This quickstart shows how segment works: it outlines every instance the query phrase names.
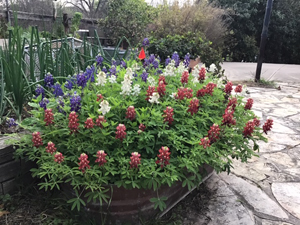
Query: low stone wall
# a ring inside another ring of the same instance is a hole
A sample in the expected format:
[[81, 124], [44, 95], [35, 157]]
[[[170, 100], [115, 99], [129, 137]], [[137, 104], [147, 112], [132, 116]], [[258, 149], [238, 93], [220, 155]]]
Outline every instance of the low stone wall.
[[29, 170], [35, 166], [35, 164], [31, 162], [27, 162], [23, 159], [15, 160], [13, 156], [15, 149], [10, 145], [6, 145], [5, 142], [9, 137], [0, 137], [0, 195], [11, 194], [15, 192], [22, 186], [27, 185], [33, 182], [33, 178], [32, 178]]

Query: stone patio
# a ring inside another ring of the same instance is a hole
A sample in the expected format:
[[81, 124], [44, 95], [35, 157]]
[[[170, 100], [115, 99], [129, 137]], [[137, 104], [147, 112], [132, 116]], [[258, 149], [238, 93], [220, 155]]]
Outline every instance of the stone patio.
[[267, 134], [268, 143], [261, 142], [260, 145], [259, 157], [254, 157], [246, 164], [234, 160], [234, 168], [231, 174], [227, 176], [227, 173], [213, 174], [211, 178], [206, 181], [205, 185], [211, 195], [208, 201], [208, 209], [204, 212], [199, 212], [200, 215], [196, 224], [233, 225], [241, 224], [248, 225], [287, 225], [291, 224], [300, 225], [300, 84], [291, 84], [279, 83], [281, 90], [262, 88], [248, 88], [249, 93], [245, 96], [250, 97], [254, 99], [253, 109], [263, 122], [270, 117], [274, 120], [273, 130]]

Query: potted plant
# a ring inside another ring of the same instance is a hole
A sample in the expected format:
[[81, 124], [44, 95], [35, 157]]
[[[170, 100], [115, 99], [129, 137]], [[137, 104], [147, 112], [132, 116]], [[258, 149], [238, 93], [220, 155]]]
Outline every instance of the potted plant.
[[30, 104], [32, 117], [26, 119], [19, 125], [29, 132], [13, 143], [18, 146], [16, 153], [20, 156], [27, 155], [28, 159], [36, 162], [38, 167], [31, 170], [32, 174], [40, 179], [39, 187], [47, 189], [59, 188], [65, 183], [72, 189], [75, 196], [68, 201], [75, 208], [79, 210], [88, 203], [95, 201], [101, 206], [112, 206], [114, 201], [113, 195], [119, 187], [119, 199], [128, 190], [132, 192], [151, 190], [156, 196], [143, 195], [153, 208], [165, 209], [169, 196], [164, 196], [165, 187], [187, 187], [191, 189], [203, 179], [203, 166], [208, 165], [218, 172], [225, 171], [230, 172], [233, 157], [245, 162], [253, 156], [258, 149], [257, 140], [266, 140], [261, 131], [266, 132], [272, 128], [272, 120], [267, 120], [261, 129], [260, 121], [251, 110], [253, 99], [243, 101], [241, 84], [233, 90], [232, 83], [220, 80], [207, 73], [205, 68], [196, 66], [190, 74], [186, 69], [189, 62], [178, 62], [179, 58], [175, 53], [164, 68], [160, 68], [159, 59], [152, 55], [143, 61], [132, 60], [116, 65], [114, 60], [109, 71], [101, 71], [103, 59], [100, 55], [96, 57], [96, 62], [84, 72], [71, 77], [63, 84], [55, 83], [53, 76], [49, 74], [45, 75], [44, 86], [37, 86], [35, 97]]

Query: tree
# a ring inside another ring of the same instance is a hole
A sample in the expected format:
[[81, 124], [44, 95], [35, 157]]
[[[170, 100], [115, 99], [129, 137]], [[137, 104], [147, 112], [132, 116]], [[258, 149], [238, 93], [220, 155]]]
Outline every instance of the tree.
[[106, 13], [107, 6], [108, 0], [70, 0], [66, 2], [72, 5], [83, 13], [86, 17], [93, 18], [101, 18], [105, 17]]
[[142, 40], [145, 37], [147, 25], [154, 19], [155, 15], [155, 8], [149, 5], [143, 0], [110, 0], [108, 4], [107, 18], [99, 20], [100, 26], [104, 28], [108, 36], [112, 37], [112, 39], [117, 40], [124, 36], [129, 39], [131, 44], [136, 44]]

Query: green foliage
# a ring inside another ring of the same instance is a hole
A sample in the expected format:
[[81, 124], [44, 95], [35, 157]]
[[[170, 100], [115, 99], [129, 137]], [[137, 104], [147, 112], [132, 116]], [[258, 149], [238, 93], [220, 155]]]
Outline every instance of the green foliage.
[[107, 15], [105, 19], [99, 19], [100, 26], [104, 28], [109, 37], [115, 40], [119, 40], [123, 36], [127, 37], [131, 44], [136, 45], [145, 35], [146, 29], [148, 24], [152, 21], [155, 16], [155, 9], [148, 5], [145, 1], [141, 0], [125, 0], [127, 1], [119, 0], [110, 0], [108, 4], [108, 10]]
[[[191, 88], [193, 96], [210, 82], [218, 83], [218, 87], [213, 88], [213, 93], [198, 97], [201, 107], [193, 115], [188, 111], [191, 103], [191, 99], [179, 100], [173, 96], [183, 86], [181, 82], [182, 68], [172, 68], [171, 64], [167, 67], [175, 72], [165, 77], [166, 83], [166, 94], [161, 96], [158, 104], [148, 102], [145, 98], [150, 81], [157, 87], [158, 82], [157, 69], [148, 69], [149, 75], [147, 83], [140, 78], [142, 63], [131, 60], [126, 62], [129, 68], [125, 69], [117, 65], [117, 74], [116, 83], [106, 80], [105, 84], [98, 76], [94, 82], [89, 81], [84, 89], [76, 85], [71, 91], [62, 86], [65, 98], [60, 99], [64, 103], [58, 111], [59, 100], [49, 92], [47, 96], [50, 101], [47, 106], [54, 114], [54, 125], [45, 126], [45, 110], [37, 105], [41, 98], [32, 99], [31, 110], [32, 117], [26, 119], [19, 125], [28, 132], [18, 139], [11, 141], [18, 146], [16, 154], [21, 157], [26, 156], [37, 163], [38, 167], [31, 170], [33, 175], [41, 179], [40, 188], [48, 189], [59, 188], [65, 182], [75, 190], [75, 197], [69, 200], [72, 208], [80, 210], [87, 202], [98, 201], [102, 205], [110, 200], [108, 184], [113, 184], [119, 187], [157, 190], [163, 185], [171, 186], [179, 180], [190, 189], [201, 181], [201, 174], [198, 169], [204, 164], [209, 164], [218, 172], [225, 171], [230, 172], [233, 157], [245, 162], [255, 154], [253, 146], [257, 146], [257, 140], [266, 140], [261, 133], [261, 128], [255, 127], [254, 133], [250, 136], [243, 136], [245, 124], [256, 116], [252, 111], [244, 109], [243, 96], [236, 94], [230, 97], [236, 97], [237, 102], [234, 114], [236, 125], [222, 125], [223, 115], [228, 103], [228, 95], [224, 94], [224, 85], [216, 78], [210, 74], [206, 74], [206, 78], [203, 82], [199, 82], [190, 75], [185, 88]], [[81, 108], [78, 114], [79, 123], [78, 132], [70, 133], [69, 126], [69, 115], [71, 111], [71, 97], [66, 97], [74, 94], [74, 90], [81, 98]], [[101, 103], [108, 102], [110, 109], [104, 115], [106, 121], [101, 126], [85, 127], [86, 118], [92, 118], [94, 123], [100, 114], [97, 96], [100, 92], [104, 97]], [[221, 130], [219, 138], [207, 148], [199, 144], [200, 140], [208, 135], [208, 131], [213, 124], [218, 124]], [[170, 164], [161, 167], [157, 163], [159, 150], [163, 146], [167, 146], [171, 151]], [[47, 153], [45, 147], [50, 140], [55, 144], [56, 152], [61, 152], [65, 159], [60, 164], [54, 161], [54, 154]], [[83, 172], [78, 168], [79, 156], [83, 153], [87, 154], [90, 167]], [[141, 153], [141, 164], [136, 168], [131, 168], [129, 162], [133, 152]], [[44, 145], [38, 148], [33, 146], [31, 132], [40, 132]], [[171, 125], [165, 122], [163, 114], [167, 107], [172, 107], [174, 111], [174, 120]], [[150, 200], [155, 206], [161, 209], [165, 207], [166, 196], [158, 196]], [[100, 166], [95, 162], [97, 158], [96, 154], [98, 150], [104, 150], [107, 155], [105, 164]], [[126, 128], [126, 135], [123, 141], [116, 138], [116, 129], [119, 124], [123, 124]], [[126, 117], [126, 112], [129, 106], [135, 106], [136, 118], [131, 120]], [[131, 88], [137, 85], [141, 88], [140, 93], [132, 94]], [[129, 88], [124, 85], [129, 78], [131, 86], [128, 93], [123, 92]], [[146, 126], [144, 131], [139, 130], [140, 123]], [[102, 69], [98, 67], [93, 76], [97, 74]], [[131, 76], [136, 73], [136, 78]]]
[[[73, 17], [72, 20], [72, 24], [70, 29], [70, 33], [74, 35], [72, 36], [76, 36], [75, 33], [77, 31], [78, 31], [80, 23], [82, 18], [82, 14], [78, 12], [76, 12]], [[78, 34], [77, 35], [78, 37]]]

